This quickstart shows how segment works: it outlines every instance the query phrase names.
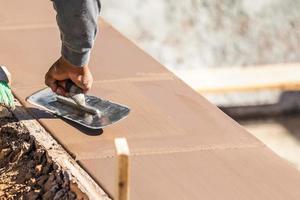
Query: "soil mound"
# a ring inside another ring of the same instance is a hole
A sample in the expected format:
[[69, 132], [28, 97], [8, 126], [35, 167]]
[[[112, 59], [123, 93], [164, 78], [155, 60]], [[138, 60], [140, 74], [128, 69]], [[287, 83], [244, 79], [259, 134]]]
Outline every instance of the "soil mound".
[[46, 151], [43, 147], [37, 144], [34, 137], [30, 135], [27, 129], [15, 119], [5, 117], [7, 118], [0, 118], [0, 199], [50, 199], [59, 200], [64, 199], [69, 200], [78, 199], [72, 190], [76, 191], [75, 186], [70, 181], [70, 175], [51, 160]]

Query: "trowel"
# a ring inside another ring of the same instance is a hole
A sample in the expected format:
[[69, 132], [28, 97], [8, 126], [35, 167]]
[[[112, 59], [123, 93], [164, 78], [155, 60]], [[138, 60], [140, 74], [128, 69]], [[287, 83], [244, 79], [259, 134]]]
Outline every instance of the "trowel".
[[51, 90], [50, 88], [46, 88], [36, 92], [30, 96], [26, 99], [28, 102], [45, 110], [66, 119], [74, 122], [91, 129], [100, 129], [107, 126], [111, 125], [125, 118], [130, 112], [130, 108], [124, 105], [119, 104], [97, 97], [84, 94], [82, 90], [78, 87], [69, 79], [66, 84], [66, 89], [68, 92], [68, 97], [58, 95]]

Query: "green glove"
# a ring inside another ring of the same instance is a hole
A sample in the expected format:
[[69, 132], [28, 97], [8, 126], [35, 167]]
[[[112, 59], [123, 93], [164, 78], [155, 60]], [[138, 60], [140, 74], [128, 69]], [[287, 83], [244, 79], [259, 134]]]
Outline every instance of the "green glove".
[[14, 102], [14, 97], [11, 90], [10, 86], [4, 81], [0, 81], [0, 104], [10, 108], [14, 108], [15, 107]]

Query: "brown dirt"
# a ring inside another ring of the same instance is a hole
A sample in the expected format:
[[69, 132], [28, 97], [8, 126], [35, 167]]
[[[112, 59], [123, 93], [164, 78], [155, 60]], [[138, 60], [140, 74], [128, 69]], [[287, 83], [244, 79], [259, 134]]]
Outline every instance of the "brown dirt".
[[64, 199], [68, 200], [75, 199], [82, 199], [84, 198], [72, 191], [79, 191], [70, 180], [70, 175], [51, 160], [44, 148], [37, 144], [33, 136], [30, 135], [26, 128], [21, 125], [16, 119], [7, 117], [3, 118], [0, 118], [0, 200], [9, 199]]

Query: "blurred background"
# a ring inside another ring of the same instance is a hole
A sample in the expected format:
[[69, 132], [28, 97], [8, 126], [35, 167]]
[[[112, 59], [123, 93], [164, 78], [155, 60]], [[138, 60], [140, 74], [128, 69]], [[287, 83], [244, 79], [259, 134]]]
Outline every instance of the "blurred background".
[[187, 0], [183, 1], [175, 0], [142, 0], [144, 1], [132, 0], [121, 1], [115, 0], [102, 0], [103, 7], [102, 12], [102, 16], [124, 34], [137, 43], [150, 54], [170, 69], [176, 71], [181, 70], [211, 67], [245, 66], [261, 64], [266, 64], [284, 62], [295, 62], [299, 60], [300, 56], [300, 51], [296, 51], [300, 40], [300, 27], [299, 14], [300, 1], [296, 0], [226, 0], [222, 1], [216, 0]]
[[124, 1], [116, 0], [102, 0], [102, 17], [131, 40], [178, 76], [184, 81], [233, 118], [274, 151], [300, 169], [300, 96], [299, 92], [300, 86], [300, 0], [226, 0], [222, 1], [214, 0], [128, 0]]

